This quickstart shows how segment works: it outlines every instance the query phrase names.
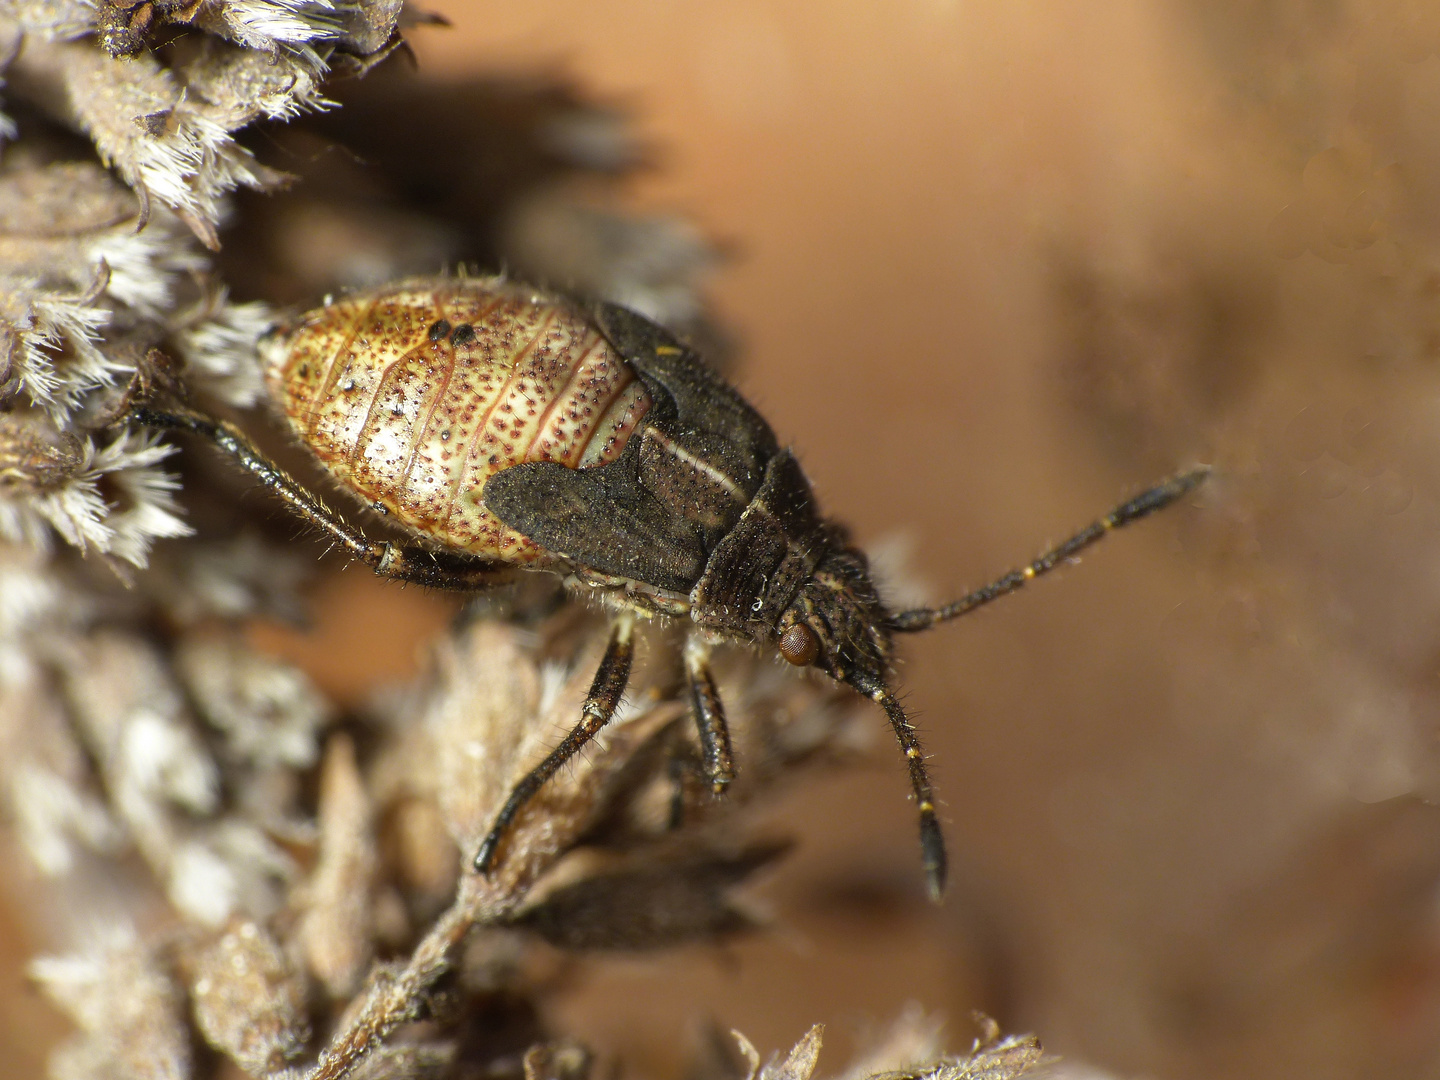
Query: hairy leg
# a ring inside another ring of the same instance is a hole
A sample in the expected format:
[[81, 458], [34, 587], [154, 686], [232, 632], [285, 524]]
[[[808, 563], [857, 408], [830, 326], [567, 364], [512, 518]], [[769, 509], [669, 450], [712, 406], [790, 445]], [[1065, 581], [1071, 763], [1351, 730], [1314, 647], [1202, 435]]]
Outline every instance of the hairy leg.
[[608, 645], [583, 706], [581, 721], [542, 762], [531, 770], [513, 789], [481, 844], [474, 861], [474, 869], [487, 875], [493, 864], [500, 841], [523, 807], [561, 767], [583, 748], [612, 719], [627, 684], [634, 653], [634, 616], [623, 612], [615, 620]]
[[299, 516], [335, 540], [346, 551], [384, 577], [445, 589], [468, 591], [499, 584], [513, 576], [514, 570], [461, 551], [433, 550], [422, 545], [370, 540], [328, 507], [320, 499], [262, 454], [249, 438], [235, 426], [186, 409], [139, 406], [132, 409], [129, 416], [142, 425], [191, 433], [210, 441], [285, 501]]
[[735, 776], [731, 740], [723, 706], [710, 669], [708, 645], [692, 635], [686, 643], [684, 655], [687, 678], [691, 694], [692, 710], [696, 722], [701, 749], [703, 773], [716, 795], [722, 795]]

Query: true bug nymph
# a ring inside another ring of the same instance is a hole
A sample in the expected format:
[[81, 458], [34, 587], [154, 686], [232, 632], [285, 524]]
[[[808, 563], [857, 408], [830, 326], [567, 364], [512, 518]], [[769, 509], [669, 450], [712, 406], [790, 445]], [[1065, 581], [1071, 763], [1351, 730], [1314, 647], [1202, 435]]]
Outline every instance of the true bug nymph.
[[671, 617], [690, 621], [684, 660], [706, 776], [717, 794], [734, 778], [730, 736], [708, 660], [711, 645], [727, 640], [775, 650], [790, 664], [815, 667], [881, 705], [904, 752], [919, 813], [922, 856], [932, 894], [942, 891], [947, 861], [920, 740], [892, 690], [892, 634], [924, 630], [1017, 589], [1105, 535], [1174, 501], [1202, 480], [1204, 468], [1181, 474], [1131, 500], [1032, 563], [945, 607], [891, 612], [878, 597], [863, 553], [850, 544], [845, 528], [821, 515], [797, 460], [755, 410], [688, 347], [646, 317], [609, 303], [586, 308], [496, 279], [422, 279], [333, 302], [271, 333], [262, 349], [268, 384], [294, 431], [341, 483], [410, 532], [408, 542], [370, 541], [257, 451], [239, 429], [186, 409], [144, 402], [131, 413], [140, 423], [195, 432], [212, 440], [352, 554], [386, 577], [469, 591], [497, 584], [522, 568], [563, 574], [567, 586], [615, 611], [609, 644], [576, 728], [513, 790], [475, 856], [476, 870], [488, 872], [508, 827], [528, 799], [611, 719], [627, 684], [636, 617]]

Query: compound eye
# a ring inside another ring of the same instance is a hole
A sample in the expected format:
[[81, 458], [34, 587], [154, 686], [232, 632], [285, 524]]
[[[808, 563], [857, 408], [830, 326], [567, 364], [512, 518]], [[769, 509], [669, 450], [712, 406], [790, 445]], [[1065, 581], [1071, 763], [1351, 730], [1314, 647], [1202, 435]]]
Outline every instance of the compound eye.
[[812, 629], [804, 623], [796, 623], [787, 629], [780, 638], [778, 649], [784, 659], [795, 666], [810, 666], [818, 658], [820, 647], [818, 638]]

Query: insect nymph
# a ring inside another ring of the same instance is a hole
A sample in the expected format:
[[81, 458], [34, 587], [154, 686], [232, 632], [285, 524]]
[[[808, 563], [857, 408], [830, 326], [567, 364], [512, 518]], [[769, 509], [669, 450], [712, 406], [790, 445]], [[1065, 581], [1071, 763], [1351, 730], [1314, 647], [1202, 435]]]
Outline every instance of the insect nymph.
[[614, 611], [609, 644], [576, 727], [511, 793], [474, 860], [477, 871], [488, 871], [512, 821], [528, 799], [611, 719], [627, 684], [636, 616], [689, 620], [684, 659], [706, 778], [718, 794], [734, 777], [730, 735], [708, 661], [711, 645], [729, 641], [774, 650], [792, 665], [815, 667], [882, 706], [905, 755], [919, 814], [922, 855], [932, 894], [942, 891], [947, 860], [919, 738], [892, 690], [892, 635], [929, 628], [1019, 587], [1116, 528], [1169, 504], [1202, 481], [1204, 469], [1182, 474], [1138, 496], [1022, 569], [945, 607], [893, 612], [884, 605], [844, 527], [822, 516], [795, 456], [778, 442], [767, 422], [689, 348], [650, 320], [611, 303], [584, 307], [496, 279], [421, 279], [342, 299], [275, 330], [262, 346], [267, 382], [295, 432], [339, 481], [412, 535], [411, 542], [370, 541], [259, 453], [239, 430], [185, 409], [145, 403], [132, 411], [139, 423], [196, 432], [214, 441], [351, 553], [386, 577], [469, 591], [501, 582], [519, 569], [550, 571]]

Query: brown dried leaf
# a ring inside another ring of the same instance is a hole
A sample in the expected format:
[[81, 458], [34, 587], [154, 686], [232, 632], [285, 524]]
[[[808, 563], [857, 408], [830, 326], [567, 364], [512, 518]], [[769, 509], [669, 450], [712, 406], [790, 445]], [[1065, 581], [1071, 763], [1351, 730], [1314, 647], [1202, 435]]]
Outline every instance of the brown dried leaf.
[[370, 801], [357, 768], [353, 744], [348, 736], [336, 734], [328, 742], [320, 781], [320, 855], [315, 871], [303, 889], [301, 903], [303, 913], [296, 935], [309, 967], [333, 998], [343, 1000], [356, 993], [374, 955], [373, 899], [377, 863]]
[[586, 874], [574, 883], [547, 892], [539, 902], [521, 912], [514, 921], [561, 948], [636, 950], [666, 948], [690, 941], [711, 940], [757, 927], [756, 919], [732, 903], [727, 890], [788, 850], [789, 843], [757, 845], [735, 857], [712, 851], [694, 850], [687, 845], [669, 852], [642, 851], [619, 866]]
[[824, 1026], [816, 1023], [792, 1049], [783, 1061], [772, 1060], [761, 1069], [758, 1080], [809, 1080], [817, 1064], [822, 1041]]
[[64, 695], [115, 802], [135, 830], [142, 849], [168, 831], [158, 820], [162, 803], [173, 803], [200, 814], [214, 809], [218, 799], [216, 766], [188, 721], [180, 689], [174, 684], [158, 651], [151, 644], [116, 631], [105, 631], [71, 644], [75, 652], [67, 666]]
[[301, 1053], [310, 1036], [302, 978], [288, 963], [279, 945], [261, 925], [248, 920], [235, 923], [197, 950], [190, 961], [188, 973], [194, 1018], [203, 1038], [254, 1076], [278, 1070]]
[[515, 769], [514, 760], [530, 743], [545, 744], [533, 734], [540, 725], [535, 717], [542, 693], [540, 669], [519, 633], [500, 624], [487, 621], [473, 625], [437, 647], [436, 689], [419, 725], [410, 729], [423, 735], [417, 745], [415, 785], [423, 789], [432, 789], [454, 841], [464, 850], [475, 850], [488, 827], [498, 792], [506, 792]]
[[51, 1080], [111, 1080], [114, 1075], [114, 1062], [95, 1041], [78, 1035], [55, 1047], [49, 1057], [47, 1070]]
[[385, 847], [395, 880], [415, 905], [430, 916], [446, 908], [454, 897], [460, 869], [460, 854], [449, 834], [438, 808], [429, 799], [405, 798], [390, 806], [386, 813]]

